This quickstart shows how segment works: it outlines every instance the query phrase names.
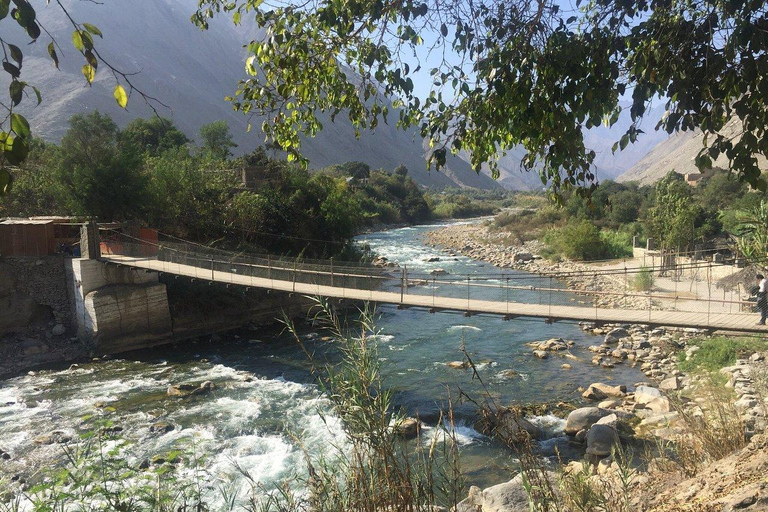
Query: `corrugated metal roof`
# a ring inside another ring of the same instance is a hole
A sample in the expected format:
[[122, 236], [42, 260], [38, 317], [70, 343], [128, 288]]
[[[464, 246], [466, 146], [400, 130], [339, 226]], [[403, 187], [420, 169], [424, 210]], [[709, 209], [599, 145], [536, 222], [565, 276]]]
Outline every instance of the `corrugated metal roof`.
[[0, 225], [41, 225], [52, 224], [54, 221], [50, 219], [29, 219], [11, 218], [0, 221]]

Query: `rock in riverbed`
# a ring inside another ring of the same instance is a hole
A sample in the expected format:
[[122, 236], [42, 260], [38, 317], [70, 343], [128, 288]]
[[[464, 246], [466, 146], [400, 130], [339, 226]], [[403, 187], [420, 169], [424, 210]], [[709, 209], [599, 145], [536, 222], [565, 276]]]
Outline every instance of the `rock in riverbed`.
[[548, 340], [528, 343], [528, 345], [536, 350], [541, 351], [559, 351], [566, 350], [575, 344], [574, 342], [565, 340], [562, 338], [553, 338]]
[[569, 435], [576, 435], [580, 430], [588, 429], [603, 417], [612, 414], [612, 411], [595, 407], [587, 407], [577, 409], [571, 412], [566, 420], [565, 433]]
[[619, 437], [617, 432], [612, 426], [603, 424], [594, 424], [589, 430], [587, 437], [587, 445], [586, 454], [598, 458], [606, 457], [611, 454], [613, 446], [620, 445]]
[[215, 388], [214, 382], [206, 381], [198, 386], [194, 384], [184, 383], [170, 386], [167, 391], [168, 396], [181, 397], [186, 397], [188, 396], [206, 394]]
[[393, 427], [394, 434], [405, 439], [413, 439], [418, 437], [421, 426], [421, 422], [415, 418], [404, 418]]

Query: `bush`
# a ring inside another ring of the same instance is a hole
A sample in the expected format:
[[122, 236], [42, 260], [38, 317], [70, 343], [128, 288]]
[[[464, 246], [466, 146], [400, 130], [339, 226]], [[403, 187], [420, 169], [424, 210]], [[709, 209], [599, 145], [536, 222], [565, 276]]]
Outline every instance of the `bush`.
[[632, 241], [632, 235], [623, 231], [604, 230], [601, 231], [601, 237], [605, 245], [605, 257], [611, 259], [618, 258], [633, 257]]
[[652, 290], [654, 283], [654, 278], [651, 270], [645, 267], [642, 267], [639, 272], [635, 274], [632, 280], [631, 287], [633, 290], [647, 292]]

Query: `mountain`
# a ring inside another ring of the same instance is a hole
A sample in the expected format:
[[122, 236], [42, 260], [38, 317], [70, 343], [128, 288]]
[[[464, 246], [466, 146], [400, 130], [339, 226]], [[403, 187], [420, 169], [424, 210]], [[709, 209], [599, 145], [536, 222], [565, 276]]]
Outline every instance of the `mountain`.
[[[244, 61], [246, 54], [243, 48], [257, 33], [253, 28], [237, 27], [224, 17], [212, 21], [210, 31], [202, 32], [189, 21], [198, 0], [104, 0], [97, 2], [61, 0], [76, 21], [95, 24], [104, 34], [103, 40], [97, 38], [97, 49], [108, 62], [122, 71], [136, 74], [130, 78], [137, 87], [169, 106], [171, 110], [158, 106], [158, 114], [170, 118], [189, 138], [195, 138], [200, 125], [221, 119], [227, 120], [238, 146], [237, 154], [247, 153], [265, 141], [258, 128], [262, 120], [235, 112], [223, 98], [234, 93], [239, 79], [245, 78]], [[127, 111], [120, 109], [113, 98], [114, 78], [102, 63], [90, 89], [79, 71], [84, 61], [70, 44], [72, 28], [55, 2], [48, 5], [36, 4], [38, 17], [63, 48], [59, 53], [62, 68], [58, 71], [47, 56], [46, 47], [49, 40], [44, 34], [36, 44], [27, 45], [28, 39], [16, 25], [2, 38], [25, 49], [22, 80], [40, 88], [44, 104], [34, 108], [31, 101], [24, 101], [20, 110], [30, 121], [34, 133], [49, 141], [58, 141], [67, 129], [70, 115], [97, 109], [111, 116], [122, 127], [135, 117], [149, 117], [153, 110], [135, 93], [131, 98]], [[438, 188], [453, 186], [492, 189], [502, 186], [487, 176], [475, 173], [465, 161], [450, 156], [445, 171], [428, 173], [421, 140], [416, 132], [398, 130], [392, 125], [380, 125], [375, 132], [366, 132], [358, 141], [349, 122], [324, 122], [324, 128], [317, 137], [305, 139], [303, 147], [313, 169], [350, 161], [362, 161], [373, 167], [391, 171], [400, 164], [407, 166], [411, 176], [422, 185]], [[0, 88], [8, 90], [7, 74], [1, 73]], [[250, 121], [254, 128], [249, 134], [245, 128]]]
[[[659, 145], [617, 179], [621, 182], [636, 181], [642, 184], [651, 184], [657, 181], [673, 170], [681, 174], [695, 173], [700, 172], [694, 163], [696, 157], [703, 146], [703, 135], [699, 130], [676, 133]], [[733, 120], [726, 124], [721, 132], [724, 136], [737, 138], [741, 129], [738, 120]], [[713, 163], [713, 167], [728, 169], [730, 165], [726, 156], [722, 155]], [[758, 166], [763, 170], [768, 169], [768, 163], [764, 157], [758, 157]]]
[[[628, 101], [622, 104], [623, 109], [616, 123], [612, 127], [600, 126], [584, 132], [585, 146], [596, 151], [595, 170], [598, 181], [616, 178], [628, 170], [669, 136], [663, 131], [657, 131], [653, 129], [665, 110], [663, 104], [652, 108], [648, 111], [646, 122], [639, 127], [646, 132], [639, 135], [636, 142], [627, 146], [624, 150], [613, 154], [612, 147], [629, 128], [631, 121]], [[500, 177], [498, 181], [507, 189], [518, 190], [540, 190], [543, 186], [538, 171], [526, 172], [522, 169], [521, 162], [526, 153], [522, 147], [515, 147], [499, 160]], [[469, 154], [464, 153], [459, 156], [469, 162]], [[482, 171], [490, 176], [489, 170], [486, 166]]]

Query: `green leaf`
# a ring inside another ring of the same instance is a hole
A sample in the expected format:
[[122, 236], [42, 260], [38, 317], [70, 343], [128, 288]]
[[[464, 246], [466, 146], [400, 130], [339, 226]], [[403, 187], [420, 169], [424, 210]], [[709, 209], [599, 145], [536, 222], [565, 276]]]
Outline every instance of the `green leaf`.
[[38, 88], [34, 86], [32, 86], [32, 88], [35, 93], [37, 101], [37, 105], [40, 105], [42, 102], [42, 97], [40, 92]]
[[448, 34], [448, 30], [447, 26], [443, 23], [441, 26], [440, 30], [443, 37], [446, 37]]
[[3, 69], [7, 72], [14, 78], [18, 78], [20, 75], [20, 70], [14, 65], [9, 62], [5, 61], [3, 63]]
[[41, 34], [41, 30], [37, 23], [33, 21], [26, 27], [27, 34], [34, 40], [36, 40]]
[[23, 91], [27, 83], [16, 80], [13, 80], [10, 85], [9, 92], [13, 106], [17, 106], [22, 101], [23, 95]]
[[96, 69], [90, 64], [86, 64], [82, 66], [81, 72], [86, 79], [89, 84], [92, 84], [95, 78]]
[[0, 20], [4, 19], [8, 14], [9, 10], [9, 8], [10, 0], [0, 0]]
[[82, 23], [83, 26], [89, 33], [103, 38], [103, 35], [101, 31], [95, 26], [89, 23]]
[[84, 50], [83, 39], [81, 33], [81, 31], [77, 30], [75, 30], [72, 35], [72, 41], [74, 46], [77, 50], [82, 52]]
[[28, 121], [21, 115], [14, 112], [11, 116], [11, 129], [15, 134], [17, 140], [18, 138], [29, 139], [30, 137], [30, 129]]
[[114, 96], [119, 106], [125, 109], [127, 105], [128, 101], [128, 97], [125, 90], [122, 85], [118, 84], [114, 88]]
[[4, 168], [0, 168], [0, 196], [8, 194], [10, 191], [12, 185], [13, 179], [12, 175]]
[[20, 165], [26, 158], [29, 151], [28, 145], [25, 139], [20, 137], [17, 137], [12, 140], [10, 150], [7, 149], [8, 140], [6, 143], [6, 150], [4, 153], [7, 161], [12, 165]]
[[8, 44], [10, 51], [11, 58], [18, 63], [19, 68], [22, 68], [23, 55], [20, 49], [16, 46], [12, 44]]
[[59, 60], [57, 54], [55, 50], [55, 46], [53, 42], [50, 42], [47, 47], [48, 53], [51, 58], [54, 62], [58, 70], [59, 67]]
[[93, 39], [90, 33], [81, 30], [80, 33], [83, 45], [86, 49], [93, 49], [94, 45]]
[[98, 60], [90, 49], [86, 49], [84, 53], [84, 55], [87, 61], [94, 69], [98, 69]]

